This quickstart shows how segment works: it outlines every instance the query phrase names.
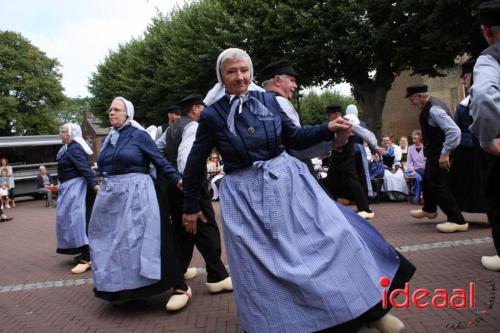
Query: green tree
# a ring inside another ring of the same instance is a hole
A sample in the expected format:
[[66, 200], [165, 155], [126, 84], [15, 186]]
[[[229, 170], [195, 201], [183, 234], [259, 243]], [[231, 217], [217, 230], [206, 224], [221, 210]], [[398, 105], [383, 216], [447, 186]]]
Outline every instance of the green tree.
[[455, 67], [455, 57], [466, 52], [477, 54], [483, 47], [474, 11], [479, 1], [443, 0], [406, 0], [398, 1], [376, 0], [323, 1], [311, 0], [292, 0], [285, 2], [277, 0], [254, 0], [250, 1], [220, 0], [229, 14], [239, 18], [239, 25], [247, 27], [248, 48], [258, 68], [272, 60], [285, 57], [293, 62], [301, 75], [300, 82], [306, 86], [312, 85], [329, 86], [342, 81], [349, 82], [353, 87], [353, 95], [365, 112], [365, 118], [369, 126], [379, 133], [383, 109], [387, 94], [396, 76], [406, 69], [422, 75], [439, 76], [443, 70]]
[[338, 82], [349, 82], [353, 87], [353, 95], [364, 112], [367, 123], [375, 132], [379, 132], [386, 96], [396, 76], [407, 69], [419, 74], [438, 76], [444, 70], [453, 67], [456, 56], [468, 52], [475, 54], [483, 47], [474, 13], [478, 0], [467, 2], [459, 0], [404, 0], [400, 1], [374, 0], [318, 0], [201, 0], [186, 5], [165, 16], [160, 15], [155, 18], [140, 41], [132, 41], [113, 53], [99, 66], [90, 83], [90, 88], [101, 111], [105, 109], [112, 96], [122, 94], [133, 101], [136, 107], [138, 120], [146, 123], [163, 121], [165, 107], [178, 101], [183, 95], [194, 92], [205, 93], [215, 82], [215, 61], [220, 51], [228, 47], [244, 48], [252, 58], [256, 72], [270, 62], [282, 58], [290, 59], [300, 74], [299, 81], [302, 86], [315, 86], [329, 87]]
[[0, 31], [0, 136], [19, 135], [52, 134], [58, 132], [58, 123], [49, 110], [58, 108], [64, 97], [60, 81], [61, 75], [58, 70], [59, 64], [56, 59], [50, 58], [20, 34], [12, 31]]
[[81, 124], [83, 120], [84, 113], [91, 111], [91, 97], [76, 97], [78, 98], [65, 97], [62, 103], [60, 105], [58, 110], [54, 109], [49, 112], [57, 121], [60, 126], [66, 123], [72, 123]]
[[315, 124], [324, 123], [327, 118], [325, 110], [327, 106], [333, 103], [336, 103], [340, 105], [344, 111], [349, 104], [356, 104], [354, 98], [342, 95], [336, 92], [329, 90], [325, 90], [318, 94], [313, 91], [309, 92], [302, 97], [296, 108], [300, 113], [301, 121], [305, 124]]

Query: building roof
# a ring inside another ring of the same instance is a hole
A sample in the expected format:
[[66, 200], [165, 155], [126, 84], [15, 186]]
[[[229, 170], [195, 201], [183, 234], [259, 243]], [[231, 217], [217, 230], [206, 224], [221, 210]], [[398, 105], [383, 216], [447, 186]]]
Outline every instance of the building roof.
[[0, 137], [0, 148], [12, 147], [31, 146], [37, 146], [58, 145], [62, 145], [61, 139], [59, 135], [37, 135], [35, 136], [12, 136]]

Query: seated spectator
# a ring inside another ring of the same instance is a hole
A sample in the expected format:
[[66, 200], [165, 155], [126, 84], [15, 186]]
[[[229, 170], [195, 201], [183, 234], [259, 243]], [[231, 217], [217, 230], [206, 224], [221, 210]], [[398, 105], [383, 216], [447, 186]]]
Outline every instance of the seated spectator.
[[212, 154], [211, 154], [210, 158], [207, 162], [207, 172], [210, 174], [216, 174], [221, 172], [220, 161], [219, 163], [219, 158], [218, 154], [214, 153]]
[[39, 174], [37, 177], [37, 183], [38, 193], [45, 194], [47, 197], [47, 207], [50, 207], [52, 205], [52, 201], [53, 193], [54, 195], [57, 191], [57, 186], [53, 184], [50, 175], [48, 175], [45, 166], [44, 167], [43, 165], [39, 167]]
[[399, 146], [393, 144], [393, 139], [391, 135], [382, 136], [382, 145], [385, 149], [385, 154], [381, 157], [385, 168], [384, 175], [384, 183], [382, 189], [387, 195], [390, 201], [400, 201], [405, 200], [408, 189], [401, 165], [401, 158], [402, 154]]
[[216, 153], [212, 153], [207, 163], [207, 174], [210, 184], [210, 192], [212, 192], [212, 201], [217, 201], [219, 198], [219, 188], [220, 180], [223, 178], [224, 174], [222, 170], [222, 166], [219, 160], [219, 155]]
[[413, 190], [414, 197], [414, 202], [419, 202], [423, 179], [426, 159], [423, 153], [422, 135], [420, 130], [414, 130], [412, 133], [412, 137], [413, 145], [409, 146], [408, 150], [407, 161], [405, 171], [405, 177], [415, 177], [415, 186]]
[[403, 166], [404, 167], [406, 163], [407, 159], [408, 142], [408, 138], [406, 136], [402, 136], [399, 141], [399, 147], [402, 153], [401, 162]]

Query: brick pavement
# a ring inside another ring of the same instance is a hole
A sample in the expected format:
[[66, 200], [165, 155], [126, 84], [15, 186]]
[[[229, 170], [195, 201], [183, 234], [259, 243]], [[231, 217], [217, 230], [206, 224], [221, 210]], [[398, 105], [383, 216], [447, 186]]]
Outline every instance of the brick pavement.
[[[0, 332], [195, 332], [240, 332], [232, 293], [209, 295], [204, 285], [206, 276], [203, 272], [189, 283], [193, 290], [194, 296], [187, 309], [175, 314], [169, 314], [163, 309], [169, 293], [119, 306], [113, 306], [93, 296], [90, 272], [75, 277], [69, 271], [73, 264], [70, 257], [55, 254], [55, 208], [45, 208], [43, 201], [25, 201], [7, 212], [15, 218], [12, 222], [0, 224]], [[429, 289], [444, 288], [450, 291], [455, 288], [466, 288], [471, 280], [476, 283], [476, 313], [487, 308], [491, 296], [496, 294], [496, 303], [479, 319], [469, 310], [441, 309], [396, 309], [392, 311], [406, 322], [408, 332], [500, 332], [500, 298], [498, 292], [490, 290], [489, 279], [500, 285], [500, 273], [485, 271], [478, 260], [482, 254], [493, 254], [490, 231], [484, 224], [486, 217], [481, 214], [466, 214], [466, 220], [478, 222], [472, 223], [467, 233], [441, 234], [436, 231], [435, 224], [444, 220], [444, 215], [440, 214], [436, 220], [416, 220], [408, 216], [408, 210], [417, 207], [406, 203], [383, 203], [372, 206], [377, 216], [372, 222], [394, 246], [406, 251], [405, 254], [418, 268], [410, 289], [425, 288]], [[203, 261], [200, 255], [196, 252], [191, 266], [203, 268]], [[446, 324], [466, 323], [466, 329], [449, 329]], [[473, 319], [478, 319], [479, 323], [467, 324]], [[365, 328], [362, 332], [373, 332]], [[223, 261], [227, 262], [224, 252]]]

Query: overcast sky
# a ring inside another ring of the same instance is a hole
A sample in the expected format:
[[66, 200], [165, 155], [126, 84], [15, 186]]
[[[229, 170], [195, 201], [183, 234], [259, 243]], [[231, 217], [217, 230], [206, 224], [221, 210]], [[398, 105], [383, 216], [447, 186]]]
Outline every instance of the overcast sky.
[[[172, 10], [175, 6], [184, 4], [185, 0], [0, 0], [0, 30], [9, 30], [19, 32], [52, 58], [57, 58], [61, 65], [60, 70], [63, 75], [62, 82], [66, 95], [72, 97], [85, 96], [89, 95], [87, 88], [88, 79], [98, 64], [102, 62], [110, 50], [116, 50], [120, 43], [125, 43], [136, 37], [142, 36], [148, 25], [157, 12], [166, 13]], [[349, 85], [340, 85], [337, 90], [344, 94], [349, 94]]]
[[134, 37], [138, 37], [142, 35], [158, 10], [164, 13], [168, 12], [178, 3], [183, 5], [184, 0], [42, 0], [0, 0], [0, 30], [10, 30], [19, 32], [50, 57], [58, 59], [61, 65], [60, 70], [63, 75], [62, 82], [66, 95], [73, 97], [89, 95], [87, 88], [88, 80], [91, 73], [95, 71], [96, 65], [103, 61], [109, 50], [116, 50], [119, 44], [130, 41]]

